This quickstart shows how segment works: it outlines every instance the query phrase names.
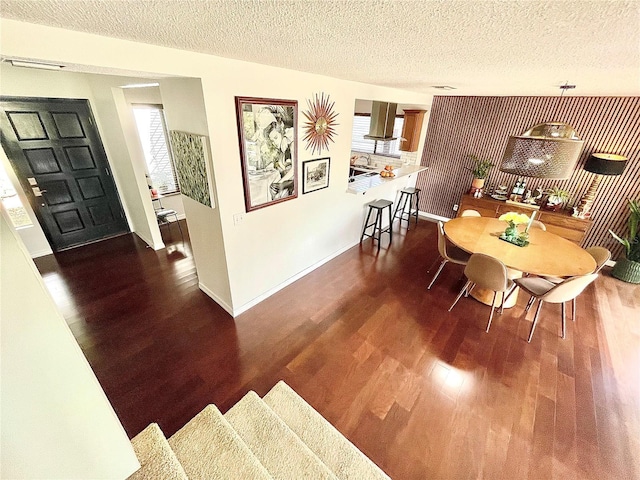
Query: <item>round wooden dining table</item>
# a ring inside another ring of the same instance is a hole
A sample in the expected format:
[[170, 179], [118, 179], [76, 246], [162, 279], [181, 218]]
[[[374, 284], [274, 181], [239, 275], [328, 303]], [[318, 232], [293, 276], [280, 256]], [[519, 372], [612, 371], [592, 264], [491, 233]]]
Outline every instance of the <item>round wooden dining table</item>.
[[[529, 245], [522, 247], [514, 245], [499, 238], [506, 228], [508, 223], [489, 217], [459, 217], [444, 223], [444, 229], [447, 239], [456, 246], [470, 253], [482, 253], [501, 260], [510, 270], [510, 278], [516, 278], [524, 273], [548, 276], [565, 277], [589, 274], [596, 269], [596, 262], [588, 252], [576, 244], [555, 234], [536, 228], [529, 229]], [[484, 303], [492, 304], [481, 290], [472, 289], [472, 296]], [[517, 292], [514, 292], [505, 307], [509, 307], [515, 304]]]

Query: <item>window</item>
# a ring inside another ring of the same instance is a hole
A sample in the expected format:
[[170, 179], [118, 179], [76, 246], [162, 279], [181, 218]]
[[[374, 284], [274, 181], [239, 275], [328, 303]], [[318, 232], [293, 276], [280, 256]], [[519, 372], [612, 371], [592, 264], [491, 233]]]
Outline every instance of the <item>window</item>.
[[160, 194], [167, 194], [179, 192], [179, 188], [175, 171], [175, 166], [168, 145], [169, 145], [165, 120], [162, 106], [154, 105], [134, 105], [133, 110], [139, 135], [143, 148], [148, 171], [153, 187], [157, 189]]
[[352, 135], [352, 150], [360, 152], [393, 157], [400, 158], [401, 153], [399, 149], [400, 145], [400, 139], [403, 127], [404, 117], [395, 117], [393, 135], [397, 140], [386, 142], [375, 141], [363, 137], [369, 133], [370, 119], [370, 115], [355, 115], [354, 119]]

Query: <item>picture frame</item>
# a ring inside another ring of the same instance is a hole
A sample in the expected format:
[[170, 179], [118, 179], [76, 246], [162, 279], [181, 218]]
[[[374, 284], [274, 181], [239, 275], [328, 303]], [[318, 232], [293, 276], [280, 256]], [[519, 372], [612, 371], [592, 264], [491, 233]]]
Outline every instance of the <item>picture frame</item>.
[[209, 160], [207, 142], [207, 137], [171, 129], [169, 133], [171, 147], [178, 183], [182, 194], [208, 207], [215, 208], [210, 181], [211, 176], [208, 171]]
[[238, 131], [246, 210], [248, 212], [296, 198], [298, 194], [297, 165], [297, 101], [248, 97], [235, 97]]
[[330, 165], [330, 156], [321, 158], [304, 161], [302, 165], [302, 181], [303, 195], [329, 187]]

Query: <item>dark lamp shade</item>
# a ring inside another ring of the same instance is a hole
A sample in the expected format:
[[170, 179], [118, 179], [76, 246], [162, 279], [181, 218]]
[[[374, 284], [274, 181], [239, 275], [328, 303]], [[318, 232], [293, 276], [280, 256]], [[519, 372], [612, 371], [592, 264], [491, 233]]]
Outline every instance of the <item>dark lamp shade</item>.
[[600, 153], [593, 153], [584, 165], [584, 169], [592, 173], [603, 175], [618, 175], [622, 174], [627, 162], [627, 158], [620, 155]]

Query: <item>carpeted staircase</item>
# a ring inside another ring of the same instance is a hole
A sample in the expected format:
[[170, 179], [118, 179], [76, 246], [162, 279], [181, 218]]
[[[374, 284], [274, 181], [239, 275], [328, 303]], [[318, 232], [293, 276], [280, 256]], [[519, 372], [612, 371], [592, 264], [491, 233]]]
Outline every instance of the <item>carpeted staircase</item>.
[[142, 467], [129, 478], [135, 480], [264, 479], [389, 479], [389, 477], [288, 386], [282, 380], [262, 399], [254, 392], [249, 392], [223, 416], [215, 405], [209, 405], [167, 441], [157, 424], [151, 424], [131, 441]]

